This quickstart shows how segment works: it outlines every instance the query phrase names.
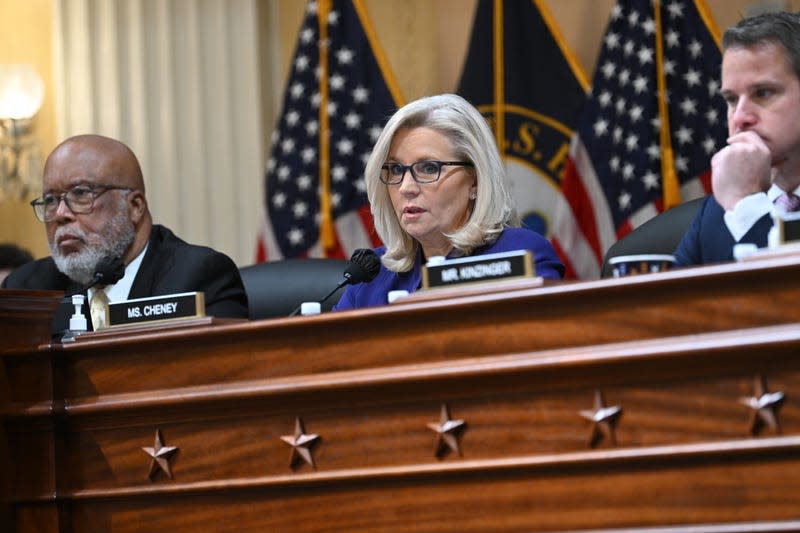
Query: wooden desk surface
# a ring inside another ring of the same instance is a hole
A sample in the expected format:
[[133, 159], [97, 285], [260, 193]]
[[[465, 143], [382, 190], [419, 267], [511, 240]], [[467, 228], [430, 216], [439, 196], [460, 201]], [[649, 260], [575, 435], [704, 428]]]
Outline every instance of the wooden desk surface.
[[[309, 317], [217, 324], [112, 335], [88, 335], [71, 344], [2, 351], [0, 410], [7, 446], [2, 449], [7, 524], [19, 531], [422, 531], [518, 531], [613, 530], [690, 526], [736, 531], [800, 529], [800, 406], [799, 265], [795, 259], [779, 258], [595, 282], [486, 287], [416, 295], [392, 306]], [[143, 450], [164, 446], [160, 463]]]

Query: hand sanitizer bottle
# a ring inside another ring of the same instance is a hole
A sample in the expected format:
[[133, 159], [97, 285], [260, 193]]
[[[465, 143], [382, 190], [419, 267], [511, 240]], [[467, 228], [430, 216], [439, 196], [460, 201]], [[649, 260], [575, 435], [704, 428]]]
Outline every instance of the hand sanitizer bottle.
[[73, 332], [78, 333], [87, 331], [88, 327], [86, 318], [82, 313], [81, 309], [85, 302], [85, 296], [81, 294], [72, 295], [72, 302], [75, 307], [75, 312], [71, 317], [69, 323], [69, 329]]

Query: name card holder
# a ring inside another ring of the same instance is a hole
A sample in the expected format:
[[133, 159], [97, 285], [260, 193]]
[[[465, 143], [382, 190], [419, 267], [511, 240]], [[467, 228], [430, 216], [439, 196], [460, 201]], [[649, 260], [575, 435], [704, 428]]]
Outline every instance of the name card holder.
[[143, 298], [128, 300], [109, 304], [108, 309], [109, 324], [107, 328], [113, 328], [154, 323], [173, 322], [204, 317], [205, 311], [204, 292], [188, 292], [183, 293]]
[[773, 218], [778, 234], [778, 240], [779, 244], [787, 244], [800, 242], [800, 212], [795, 212], [774, 216]]
[[514, 251], [452, 259], [446, 259], [437, 263], [424, 265], [422, 271], [423, 278], [422, 285], [424, 289], [447, 287], [469, 283], [494, 281], [504, 279], [531, 277], [535, 276], [535, 270], [532, 253], [527, 250]]

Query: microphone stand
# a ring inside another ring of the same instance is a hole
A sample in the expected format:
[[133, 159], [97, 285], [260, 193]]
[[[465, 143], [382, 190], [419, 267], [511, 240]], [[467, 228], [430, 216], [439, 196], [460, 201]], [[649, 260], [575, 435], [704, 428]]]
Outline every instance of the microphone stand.
[[[347, 284], [350, 278], [347, 278], [341, 282], [327, 295], [318, 302], [322, 305], [328, 299], [337, 291], [342, 287]], [[300, 311], [302, 307], [302, 302], [298, 307], [294, 309], [290, 315], [287, 316], [291, 317], [296, 316]]]
[[[364, 281], [370, 281], [375, 278], [379, 270], [379, 261], [374, 251], [370, 249], [357, 249], [352, 255], [348, 266], [343, 274], [343, 278], [333, 290], [321, 300], [319, 301], [320, 305], [326, 301], [338, 290], [344, 286], [351, 283], [358, 283]], [[294, 316], [302, 310], [302, 302], [288, 317]]]

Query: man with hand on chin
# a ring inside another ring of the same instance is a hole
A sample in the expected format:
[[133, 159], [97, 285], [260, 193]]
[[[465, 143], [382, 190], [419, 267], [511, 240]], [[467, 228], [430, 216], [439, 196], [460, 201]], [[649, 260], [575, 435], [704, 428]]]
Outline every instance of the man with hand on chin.
[[721, 84], [721, 92], [726, 101], [729, 135], [728, 144], [712, 157], [712, 183], [713, 195], [706, 198], [675, 252], [678, 265], [693, 265], [733, 260], [733, 246], [738, 243], [753, 243], [760, 247], [766, 246], [774, 209], [782, 213], [800, 210], [800, 85], [800, 13], [779, 12], [765, 14], [742, 20], [724, 33]]
[[[106, 256], [119, 257], [125, 265], [124, 276], [114, 284], [89, 288], [89, 298], [97, 291], [103, 291], [109, 302], [185, 292], [204, 291], [207, 315], [222, 317], [248, 318], [248, 301], [238, 269], [229, 257], [210, 248], [188, 244], [163, 226], [153, 224], [145, 195], [144, 179], [138, 162], [132, 151], [120, 141], [96, 135], [80, 135], [68, 139], [55, 148], [46, 161], [43, 178], [43, 196], [31, 202], [36, 215], [45, 225], [51, 256], [19, 266], [2, 284], [2, 288], [21, 289], [60, 290], [72, 294], [91, 282], [98, 262]], [[73, 306], [62, 305], [54, 318], [53, 329], [56, 333], [66, 329]]]

